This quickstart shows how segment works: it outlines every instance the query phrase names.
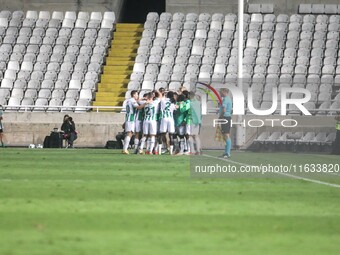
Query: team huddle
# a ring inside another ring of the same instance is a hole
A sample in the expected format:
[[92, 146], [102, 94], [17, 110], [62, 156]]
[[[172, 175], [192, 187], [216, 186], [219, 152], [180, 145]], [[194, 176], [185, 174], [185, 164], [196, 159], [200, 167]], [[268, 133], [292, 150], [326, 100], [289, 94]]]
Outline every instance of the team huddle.
[[135, 135], [134, 144], [135, 154], [151, 154], [160, 155], [169, 152], [170, 155], [196, 155], [201, 153], [201, 144], [199, 136], [202, 119], [200, 98], [193, 93], [185, 90], [180, 93], [170, 91], [166, 92], [162, 87], [160, 89], [141, 95], [135, 90], [131, 91], [131, 97], [126, 103], [126, 116], [124, 130], [126, 134], [123, 147], [123, 154], [129, 154], [128, 148], [132, 135]]

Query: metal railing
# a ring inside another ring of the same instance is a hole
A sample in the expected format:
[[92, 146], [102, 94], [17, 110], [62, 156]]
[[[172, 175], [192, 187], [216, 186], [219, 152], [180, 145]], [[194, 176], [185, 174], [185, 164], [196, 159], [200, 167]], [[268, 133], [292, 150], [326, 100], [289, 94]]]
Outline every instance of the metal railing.
[[[117, 112], [125, 112], [125, 111], [124, 107], [120, 106], [47, 106], [25, 105], [2, 105], [4, 110], [12, 111], [29, 112], [47, 112], [45, 111], [54, 112], [87, 112], [91, 110], [93, 111], [91, 112], [99, 112], [100, 109], [112, 109], [112, 111]], [[308, 109], [309, 112], [316, 114], [319, 112], [325, 113], [326, 112], [330, 115], [334, 115], [338, 113], [340, 113], [340, 109]], [[208, 108], [207, 111], [208, 114], [217, 114], [218, 110], [218, 108]], [[299, 111], [297, 110], [289, 110], [289, 109], [286, 111]], [[247, 107], [245, 110], [248, 111]], [[49, 109], [53, 109], [54, 110], [49, 110]], [[272, 114], [275, 115], [279, 115], [277, 114]]]
[[[95, 110], [91, 112], [99, 112], [100, 109], [112, 109], [112, 111], [117, 110], [115, 111], [119, 110], [119, 112], [123, 110], [123, 106], [46, 106], [26, 105], [2, 105], [2, 106], [5, 112], [6, 110], [10, 111], [31, 112], [35, 111], [36, 112], [44, 112], [48, 111], [53, 112], [67, 112], [65, 111], [72, 112], [86, 112], [90, 110]], [[54, 110], [49, 110], [49, 109], [53, 109]]]

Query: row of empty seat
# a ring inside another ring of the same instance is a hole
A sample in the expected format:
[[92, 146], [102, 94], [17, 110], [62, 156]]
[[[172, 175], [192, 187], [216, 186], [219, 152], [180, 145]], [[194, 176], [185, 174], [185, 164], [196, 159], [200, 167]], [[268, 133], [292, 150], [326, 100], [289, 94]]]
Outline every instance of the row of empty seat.
[[[51, 13], [44, 11], [39, 12], [29, 11], [25, 14], [20, 11], [13, 12], [3, 11], [0, 14], [0, 104], [13, 106], [20, 105], [53, 106], [90, 106], [102, 71], [101, 67], [105, 59], [112, 37], [112, 32], [114, 28], [115, 16], [113, 12], [94, 12], [90, 13], [86, 12], [55, 12]], [[35, 110], [42, 110], [37, 107]], [[17, 109], [9, 107], [8, 109]]]
[[305, 133], [301, 132], [273, 132], [271, 133], [267, 131], [265, 131], [260, 134], [254, 141], [254, 142], [263, 143], [277, 143], [284, 142], [282, 143], [290, 142], [309, 143], [307, 144], [314, 143], [326, 143], [335, 141], [336, 133], [332, 132], [333, 133], [319, 132], [320, 133], [313, 132], [309, 132]]
[[[254, 86], [258, 92], [258, 106], [267, 101], [267, 97], [273, 86], [282, 87], [303, 87], [309, 89], [313, 93], [310, 107], [314, 109], [331, 107], [335, 109], [340, 107], [339, 96], [337, 92], [340, 81], [339, 39], [340, 15], [304, 15], [295, 14], [290, 16], [282, 14], [278, 15], [268, 14], [264, 15], [257, 13], [252, 15], [244, 14], [244, 50], [243, 67], [244, 83]], [[146, 91], [161, 87], [168, 88], [174, 90], [183, 85], [188, 88], [197, 81], [208, 83], [237, 83], [238, 30], [237, 16], [233, 14], [222, 15], [217, 13], [212, 15], [205, 13], [199, 15], [191, 13], [185, 15], [181, 13], [164, 13], [160, 15], [150, 12], [145, 23], [143, 35], [128, 86], [128, 90], [137, 89]]]
[[298, 151], [332, 151], [332, 144], [335, 140], [337, 134], [333, 132], [328, 133], [326, 132], [274, 132], [264, 131], [255, 139], [249, 149], [254, 151], [265, 150], [273, 150], [277, 151], [281, 150]]
[[302, 14], [340, 14], [340, 5], [334, 4], [325, 4], [319, 3], [321, 4], [300, 4], [299, 7], [299, 13]]

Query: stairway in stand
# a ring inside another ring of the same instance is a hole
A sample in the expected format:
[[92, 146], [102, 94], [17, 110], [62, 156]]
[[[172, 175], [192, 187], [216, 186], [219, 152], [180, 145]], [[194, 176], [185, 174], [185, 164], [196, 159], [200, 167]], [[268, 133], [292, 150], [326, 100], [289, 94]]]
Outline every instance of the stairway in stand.
[[[135, 58], [137, 54], [137, 51], [143, 30], [143, 24], [136, 24], [118, 23], [116, 26], [116, 30], [114, 34], [111, 47], [105, 63], [103, 73], [101, 77], [93, 106], [122, 106], [125, 99], [125, 94], [127, 90], [127, 86], [133, 67]], [[112, 111], [119, 112], [121, 111], [108, 108], [103, 108], [98, 111]]]

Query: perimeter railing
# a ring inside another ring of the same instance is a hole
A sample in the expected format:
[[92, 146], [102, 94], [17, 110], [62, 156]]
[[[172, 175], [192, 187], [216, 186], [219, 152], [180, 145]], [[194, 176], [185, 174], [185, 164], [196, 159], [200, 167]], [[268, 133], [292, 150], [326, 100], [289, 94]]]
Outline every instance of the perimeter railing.
[[101, 108], [102, 109], [110, 109], [114, 112], [120, 112], [124, 111], [122, 106], [47, 106], [25, 105], [2, 105], [4, 111], [8, 111], [12, 112], [16, 111], [25, 112], [47, 112], [45, 111], [52, 112], [87, 112], [91, 111], [94, 112], [99, 112]]
[[[25, 105], [3, 105], [3, 110], [6, 111], [13, 112], [17, 111], [22, 112], [91, 112], [100, 112], [101, 109], [112, 110], [112, 112], [125, 112], [125, 108], [121, 106], [47, 106]], [[320, 113], [322, 113], [318, 115], [335, 115], [340, 113], [340, 109], [306, 109], [314, 115]], [[208, 108], [207, 111], [208, 114], [218, 114], [218, 108]], [[286, 115], [292, 115], [296, 116], [300, 113], [299, 110], [291, 110], [287, 109], [287, 112], [291, 112]], [[254, 115], [251, 113], [249, 113], [248, 109], [245, 109], [247, 113], [246, 115]], [[275, 113], [271, 115], [280, 115], [279, 113]]]

